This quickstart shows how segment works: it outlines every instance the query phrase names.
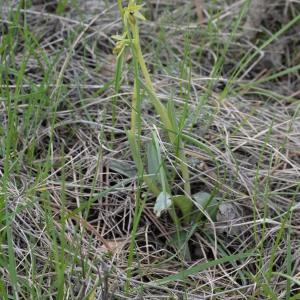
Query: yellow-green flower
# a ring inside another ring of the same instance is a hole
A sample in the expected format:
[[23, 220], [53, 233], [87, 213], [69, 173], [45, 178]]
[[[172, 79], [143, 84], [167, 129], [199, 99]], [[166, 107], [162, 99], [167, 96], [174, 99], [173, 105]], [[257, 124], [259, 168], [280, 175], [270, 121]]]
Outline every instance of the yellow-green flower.
[[146, 20], [145, 19], [145, 18], [140, 12], [142, 5], [137, 5], [133, 2], [135, 1], [130, 1], [127, 7], [124, 8], [124, 21], [125, 23], [129, 22], [133, 24], [135, 23], [136, 19]]
[[117, 55], [118, 57], [121, 56], [124, 51], [126, 47], [130, 45], [130, 39], [127, 38], [128, 34], [129, 33], [125, 32], [121, 35], [115, 35], [111, 37], [117, 41], [117, 42], [114, 49], [113, 50], [113, 54]]

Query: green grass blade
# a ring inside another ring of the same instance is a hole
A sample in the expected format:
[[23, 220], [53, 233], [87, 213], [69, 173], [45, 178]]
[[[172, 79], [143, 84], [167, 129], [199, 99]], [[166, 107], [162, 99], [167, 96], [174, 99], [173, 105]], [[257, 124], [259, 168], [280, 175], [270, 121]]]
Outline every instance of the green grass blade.
[[224, 263], [229, 263], [235, 261], [244, 259], [256, 255], [253, 253], [242, 253], [240, 254], [227, 256], [219, 259], [213, 260], [203, 263], [201, 263], [190, 268], [182, 271], [173, 275], [171, 275], [156, 281], [154, 283], [158, 285], [163, 285], [176, 281], [180, 280], [182, 281], [186, 280], [189, 276], [195, 275], [197, 273], [207, 269], [211, 267], [217, 266]]

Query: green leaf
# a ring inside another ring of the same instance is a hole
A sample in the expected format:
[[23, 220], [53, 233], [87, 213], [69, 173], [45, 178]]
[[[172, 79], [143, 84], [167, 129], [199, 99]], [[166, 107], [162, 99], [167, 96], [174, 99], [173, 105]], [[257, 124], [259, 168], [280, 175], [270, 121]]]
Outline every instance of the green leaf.
[[157, 160], [157, 163], [159, 167], [159, 172], [160, 176], [159, 177], [163, 192], [169, 192], [170, 190], [166, 174], [163, 160], [161, 156], [160, 146], [157, 134], [155, 130], [152, 133], [152, 142], [154, 146], [154, 152], [156, 156]]
[[159, 216], [160, 218], [161, 213], [169, 208], [172, 204], [171, 196], [166, 192], [161, 192], [157, 198], [156, 201], [154, 208], [154, 212], [158, 218]]
[[160, 190], [152, 180], [147, 176], [145, 176], [144, 171], [143, 160], [142, 162], [140, 150], [137, 142], [136, 141], [134, 133], [130, 130], [126, 132], [128, 137], [128, 139], [130, 146], [132, 155], [137, 168], [138, 176], [142, 176], [145, 182], [148, 186], [151, 191], [156, 195], [158, 195], [160, 191]]
[[153, 144], [153, 140], [151, 140], [147, 145], [147, 160], [148, 162], [147, 167], [148, 175], [151, 179], [152, 180], [157, 183], [159, 181], [159, 177], [158, 177], [160, 165], [159, 160], [157, 154], [157, 150], [154, 143]]
[[168, 276], [159, 280], [153, 282], [157, 285], [164, 285], [169, 283], [172, 282], [180, 280], [186, 280], [188, 277], [198, 273], [211, 267], [217, 266], [224, 263], [227, 263], [243, 259], [251, 256], [255, 256], [255, 254], [251, 253], [239, 253], [241, 254], [226, 256], [219, 259], [213, 260], [195, 265], [191, 267], [190, 268], [177, 273], [173, 275]]
[[205, 211], [208, 213], [212, 220], [215, 220], [216, 218], [219, 206], [219, 199], [215, 197], [214, 198], [211, 194], [204, 192], [199, 192], [195, 194], [192, 197], [195, 201], [198, 206], [198, 210], [199, 208], [199, 206]]
[[137, 142], [136, 141], [134, 133], [131, 131], [127, 131], [127, 135], [129, 143], [131, 150], [132, 155], [136, 165], [139, 175], [143, 174], [144, 169], [143, 164], [141, 157], [140, 150]]
[[283, 277], [291, 281], [295, 284], [299, 286], [300, 286], [300, 280], [295, 277], [293, 277], [289, 275], [279, 272], [273, 272], [274, 275], [278, 275]]
[[193, 205], [193, 204], [190, 198], [184, 195], [177, 195], [172, 197], [173, 204], [179, 208], [182, 214], [183, 219], [187, 222], [189, 221]]
[[113, 171], [123, 175], [128, 178], [132, 178], [137, 176], [137, 171], [135, 167], [135, 166], [130, 163], [124, 161], [116, 160], [111, 160], [108, 165], [111, 170], [113, 170]]
[[191, 236], [191, 233], [183, 230], [180, 231], [175, 233], [171, 235], [171, 238], [169, 242], [171, 245], [175, 246], [178, 251], [186, 261], [191, 261], [191, 256], [189, 248], [188, 242]]
[[177, 130], [178, 128], [178, 126], [176, 118], [176, 114], [174, 104], [175, 103], [171, 100], [169, 100], [167, 104], [167, 111], [170, 121], [172, 125], [173, 130]]

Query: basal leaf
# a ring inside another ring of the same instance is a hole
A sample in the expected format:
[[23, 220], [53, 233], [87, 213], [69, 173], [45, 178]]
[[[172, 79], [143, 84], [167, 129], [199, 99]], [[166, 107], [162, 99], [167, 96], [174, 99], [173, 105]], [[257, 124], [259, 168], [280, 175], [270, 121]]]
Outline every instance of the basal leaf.
[[159, 171], [160, 165], [157, 153], [157, 150], [154, 143], [153, 144], [153, 140], [151, 140], [147, 145], [147, 170], [150, 178], [157, 183], [158, 181], [159, 183]]
[[184, 220], [187, 221], [189, 221], [193, 204], [191, 200], [187, 196], [183, 195], [175, 195], [177, 196], [173, 196], [172, 198], [174, 205], [180, 209]]
[[192, 197], [195, 201], [197, 205], [201, 206], [202, 209], [206, 211], [213, 220], [215, 220], [218, 211], [219, 203], [218, 198], [215, 197], [208, 193], [204, 192], [199, 192], [195, 194]]
[[160, 218], [161, 213], [169, 208], [172, 204], [171, 196], [166, 192], [161, 192], [157, 198], [156, 201], [154, 208], [154, 212], [158, 218], [159, 216]]

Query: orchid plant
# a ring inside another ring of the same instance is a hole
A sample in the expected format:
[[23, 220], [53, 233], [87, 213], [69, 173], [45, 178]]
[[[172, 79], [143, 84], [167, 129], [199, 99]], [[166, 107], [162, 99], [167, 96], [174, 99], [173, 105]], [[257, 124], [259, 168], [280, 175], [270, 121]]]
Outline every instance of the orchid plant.
[[[134, 0], [129, 0], [127, 7], [123, 7], [122, 0], [118, 0], [118, 5], [123, 24], [123, 31], [122, 35], [116, 35], [112, 37], [117, 41], [113, 51], [121, 61], [127, 47], [131, 51], [135, 67], [135, 78], [132, 102], [131, 123], [131, 128], [127, 133], [135, 163], [139, 174], [143, 174], [142, 176], [143, 180], [153, 194], [157, 197], [154, 209], [155, 214], [159, 217], [163, 211], [168, 211], [177, 228], [182, 228], [183, 225], [187, 225], [200, 219], [193, 213], [193, 209], [196, 205], [198, 213], [205, 214], [206, 206], [211, 205], [213, 198], [204, 194], [197, 198], [191, 194], [190, 178], [188, 166], [184, 148], [184, 142], [177, 121], [174, 105], [170, 100], [166, 105], [161, 102], [156, 93], [141, 50], [139, 30], [139, 21], [145, 21], [145, 18], [141, 12], [143, 5], [137, 5]], [[167, 169], [161, 153], [161, 148], [158, 137], [157, 131], [153, 129], [152, 139], [147, 148], [148, 167], [146, 172], [141, 156], [141, 146], [138, 141], [140, 130], [138, 130], [138, 121], [140, 105], [140, 84], [143, 87], [148, 94], [152, 104], [161, 121], [170, 143], [173, 149], [176, 162], [179, 167], [183, 184], [183, 195], [172, 195], [170, 180], [173, 176], [168, 176]], [[145, 81], [140, 83], [140, 73]], [[177, 216], [176, 208], [178, 208], [181, 216]]]

